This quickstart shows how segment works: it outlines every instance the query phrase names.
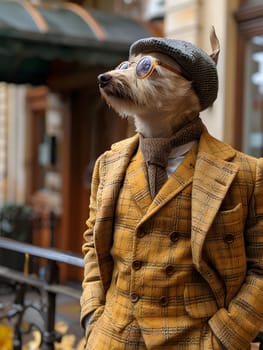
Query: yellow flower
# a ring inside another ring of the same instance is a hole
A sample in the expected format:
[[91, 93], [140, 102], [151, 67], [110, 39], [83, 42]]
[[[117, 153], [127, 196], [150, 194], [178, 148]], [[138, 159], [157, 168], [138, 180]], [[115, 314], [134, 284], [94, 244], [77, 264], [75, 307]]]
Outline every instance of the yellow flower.
[[13, 333], [12, 328], [9, 326], [4, 324], [0, 324], [0, 349], [3, 350], [12, 350], [13, 348], [13, 341], [12, 343]]

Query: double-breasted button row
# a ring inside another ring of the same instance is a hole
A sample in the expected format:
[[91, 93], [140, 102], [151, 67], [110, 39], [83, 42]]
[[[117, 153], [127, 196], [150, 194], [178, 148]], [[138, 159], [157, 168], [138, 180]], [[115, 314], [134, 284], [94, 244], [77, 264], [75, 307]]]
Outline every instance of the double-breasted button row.
[[[175, 231], [174, 231], [172, 232], [171, 232], [169, 236], [171, 241], [175, 243], [176, 242], [180, 239], [180, 233]], [[147, 232], [141, 229], [139, 229], [136, 234], [137, 238], [142, 238], [146, 236], [147, 234]]]
[[[159, 299], [159, 304], [163, 307], [168, 305], [169, 303], [168, 297], [164, 296], [161, 296]], [[131, 302], [133, 303], [137, 303], [139, 301], [140, 297], [137, 293], [131, 293], [130, 298]]]
[[[143, 264], [143, 262], [139, 260], [135, 260], [132, 262], [132, 266], [133, 270], [137, 270], [136, 271], [140, 270]], [[173, 265], [169, 265], [165, 268], [165, 272], [167, 276], [171, 276], [173, 275], [175, 271], [175, 267]]]

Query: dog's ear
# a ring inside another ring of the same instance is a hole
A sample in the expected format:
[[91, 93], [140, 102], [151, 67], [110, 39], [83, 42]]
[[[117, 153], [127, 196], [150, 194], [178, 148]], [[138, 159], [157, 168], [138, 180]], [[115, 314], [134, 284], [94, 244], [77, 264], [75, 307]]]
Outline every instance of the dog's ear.
[[210, 37], [210, 41], [211, 47], [213, 51], [210, 56], [214, 61], [216, 65], [217, 63], [220, 50], [220, 46], [218, 38], [216, 34], [214, 26], [213, 25], [211, 30]]

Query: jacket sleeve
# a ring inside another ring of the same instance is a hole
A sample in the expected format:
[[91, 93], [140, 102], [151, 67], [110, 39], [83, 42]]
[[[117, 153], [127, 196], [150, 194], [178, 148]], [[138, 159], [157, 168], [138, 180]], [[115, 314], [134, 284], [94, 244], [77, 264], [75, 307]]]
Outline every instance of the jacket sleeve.
[[100, 157], [96, 162], [93, 173], [91, 188], [90, 207], [90, 211], [89, 218], [86, 223], [87, 225], [87, 229], [84, 233], [84, 243], [82, 247], [84, 258], [84, 276], [82, 284], [83, 290], [80, 302], [81, 308], [80, 321], [84, 328], [83, 320], [89, 314], [93, 313], [92, 320], [92, 324], [94, 321], [94, 315], [98, 318], [103, 311], [105, 300], [105, 294], [102, 282], [100, 276], [97, 256], [95, 248], [93, 231], [95, 227], [98, 198], [98, 189], [100, 181]]
[[251, 343], [263, 325], [263, 159], [259, 159], [257, 163], [257, 168], [255, 178], [254, 191], [249, 203], [249, 212], [246, 224], [246, 229], [244, 233], [244, 238], [246, 243], [247, 265], [247, 273], [244, 283], [235, 297], [230, 303], [227, 309], [223, 308], [219, 309], [213, 317], [209, 320], [209, 324], [213, 332], [216, 336], [228, 350], [248, 349]]

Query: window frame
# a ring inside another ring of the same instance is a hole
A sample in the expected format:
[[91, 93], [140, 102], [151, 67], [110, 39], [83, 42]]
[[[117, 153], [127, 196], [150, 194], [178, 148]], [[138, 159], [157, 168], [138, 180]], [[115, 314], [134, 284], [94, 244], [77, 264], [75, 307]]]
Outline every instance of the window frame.
[[234, 140], [234, 144], [236, 148], [242, 150], [244, 145], [243, 129], [244, 127], [244, 105], [239, 101], [244, 101], [245, 94], [244, 87], [245, 82], [246, 54], [246, 47], [249, 40], [254, 36], [259, 35], [263, 35], [263, 4], [258, 3], [252, 0], [248, 1], [241, 1], [239, 9], [235, 12], [234, 17], [236, 21], [237, 25], [238, 32], [237, 43], [237, 53], [236, 76], [236, 87], [235, 108], [236, 114], [235, 121]]

